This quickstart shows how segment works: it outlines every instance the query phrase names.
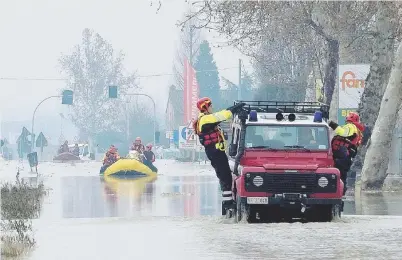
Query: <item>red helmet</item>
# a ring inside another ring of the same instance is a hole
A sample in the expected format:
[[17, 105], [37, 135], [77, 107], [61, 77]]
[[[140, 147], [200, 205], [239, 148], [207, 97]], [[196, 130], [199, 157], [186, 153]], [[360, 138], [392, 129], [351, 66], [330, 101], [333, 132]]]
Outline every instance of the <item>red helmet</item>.
[[201, 112], [207, 110], [212, 104], [212, 102], [210, 98], [206, 97], [199, 99], [197, 103], [197, 107]]
[[346, 122], [357, 123], [361, 122], [360, 121], [360, 117], [357, 113], [353, 112], [351, 112], [347, 115], [346, 120]]

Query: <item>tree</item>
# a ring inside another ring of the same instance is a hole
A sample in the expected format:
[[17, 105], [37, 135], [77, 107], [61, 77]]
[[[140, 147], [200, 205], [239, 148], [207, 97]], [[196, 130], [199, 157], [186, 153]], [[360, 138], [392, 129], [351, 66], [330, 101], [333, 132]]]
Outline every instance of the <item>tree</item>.
[[[372, 130], [377, 119], [381, 104], [381, 100], [388, 82], [389, 77], [392, 67], [394, 52], [395, 37], [398, 29], [398, 23], [397, 16], [398, 10], [396, 7], [395, 2], [378, 2], [378, 11], [376, 18], [374, 29], [374, 44], [373, 44], [370, 64], [371, 64], [369, 75], [367, 79], [358, 110], [361, 120], [367, 128]], [[367, 149], [367, 146], [362, 146], [357, 155], [352, 165], [351, 172], [357, 173], [361, 171], [366, 153]], [[376, 169], [380, 172], [386, 171], [388, 166], [387, 164], [383, 164], [380, 169]], [[366, 132], [365, 135], [365, 139], [370, 138], [370, 134], [368, 137]]]
[[220, 104], [220, 94], [219, 75], [218, 71], [217, 66], [213, 58], [213, 54], [211, 53], [211, 49], [209, 45], [208, 41], [203, 41], [200, 46], [199, 54], [195, 63], [196, 76], [200, 91], [200, 96], [203, 97], [207, 96], [211, 98], [216, 107], [219, 107], [216, 105]]
[[88, 29], [84, 29], [82, 35], [82, 43], [75, 46], [74, 51], [70, 54], [61, 56], [60, 61], [62, 72], [66, 74], [68, 78], [68, 87], [74, 91], [74, 102], [72, 120], [79, 129], [91, 136], [102, 131], [117, 130], [115, 126], [115, 119], [122, 118], [120, 116], [122, 109], [121, 105], [109, 99], [107, 94], [108, 86], [113, 85], [119, 86], [119, 93], [123, 94], [130, 88], [137, 88], [135, 74], [125, 75], [123, 66], [124, 56], [122, 52], [118, 52], [113, 49], [112, 45], [92, 30]]
[[[226, 86], [225, 89], [221, 89], [221, 100], [222, 108], [226, 108], [233, 105], [233, 102], [238, 99], [238, 84], [236, 84], [224, 77], [221, 77], [223, 84], [223, 86]], [[253, 100], [254, 98], [254, 93], [253, 89], [254, 85], [254, 81], [251, 75], [243, 68], [242, 70], [241, 87], [242, 100]]]
[[387, 176], [387, 169], [391, 147], [391, 142], [397, 119], [398, 112], [402, 107], [402, 42], [401, 42], [395, 55], [395, 59], [386, 90], [383, 96], [378, 117], [375, 123], [370, 142], [364, 162], [362, 172], [362, 179], [361, 187], [363, 190], [372, 189], [381, 189], [385, 179]]
[[128, 141], [133, 141], [137, 137], [141, 137], [142, 141], [144, 144], [148, 143], [153, 142], [154, 134], [154, 115], [152, 110], [148, 107], [144, 105], [138, 103], [134, 103], [128, 108], [129, 118], [129, 135], [132, 139]]
[[197, 21], [194, 19], [190, 19], [182, 26], [179, 40], [179, 44], [176, 51], [176, 58], [173, 66], [175, 86], [182, 91], [184, 88], [184, 80], [183, 76], [184, 70], [184, 62], [187, 58], [193, 66], [196, 57], [199, 51], [199, 49], [202, 39], [200, 29], [197, 28]]
[[[368, 23], [376, 11], [374, 4], [369, 2], [300, 2], [290, 1], [286, 2], [264, 1], [229, 1], [205, 0], [198, 2], [198, 9], [192, 16], [204, 21], [204, 26], [216, 30], [227, 37], [229, 44], [237, 47], [245, 53], [253, 57], [260, 52], [259, 48], [264, 45], [275, 45], [280, 48], [267, 53], [264, 58], [269, 58], [274, 68], [276, 63], [281, 63], [280, 68], [288, 61], [289, 53], [295, 53], [295, 51], [289, 52], [290, 47], [295, 47], [303, 50], [308, 54], [309, 50], [315, 50], [307, 59], [300, 58], [301, 69], [309, 66], [304, 62], [314, 59], [316, 64], [324, 60], [323, 79], [326, 98], [326, 103], [330, 104], [335, 88], [340, 51], [353, 48], [351, 46], [357, 45], [357, 49], [363, 49], [368, 46], [368, 41], [362, 41], [362, 44], [355, 44], [365, 38]], [[299, 76], [310, 75], [312, 69], [305, 74], [302, 69]], [[331, 106], [331, 110], [337, 112], [336, 106]], [[281, 68], [281, 74], [285, 74], [285, 70]], [[321, 46], [325, 51], [321, 52]], [[255, 60], [262, 62], [260, 58]]]
[[242, 70], [241, 85], [241, 94], [243, 100], [252, 100], [253, 98], [253, 93], [254, 81], [250, 73], [243, 68]]
[[220, 98], [222, 107], [226, 108], [232, 106], [234, 100], [237, 100], [238, 94], [238, 85], [237, 85], [231, 81], [224, 77], [221, 77], [221, 81], [223, 86], [226, 86], [223, 88], [221, 88], [220, 93]]

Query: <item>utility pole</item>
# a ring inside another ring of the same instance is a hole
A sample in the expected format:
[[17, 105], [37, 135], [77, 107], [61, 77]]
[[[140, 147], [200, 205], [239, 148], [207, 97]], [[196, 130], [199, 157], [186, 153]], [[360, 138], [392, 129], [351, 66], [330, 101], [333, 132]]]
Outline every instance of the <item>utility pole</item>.
[[[193, 39], [194, 27], [191, 23], [190, 26], [190, 33], [189, 37], [190, 42], [189, 51], [189, 61], [192, 68], [193, 66]], [[191, 156], [193, 163], [195, 160], [195, 150], [192, 150], [191, 152]]]
[[241, 81], [242, 83], [242, 61], [243, 60], [239, 59], [239, 77], [238, 81], [239, 79], [238, 88], [238, 100], [241, 100], [242, 98]]
[[190, 25], [190, 33], [189, 38], [190, 36], [189, 57], [189, 61], [192, 67], [193, 65], [193, 38], [194, 26], [192, 25]]

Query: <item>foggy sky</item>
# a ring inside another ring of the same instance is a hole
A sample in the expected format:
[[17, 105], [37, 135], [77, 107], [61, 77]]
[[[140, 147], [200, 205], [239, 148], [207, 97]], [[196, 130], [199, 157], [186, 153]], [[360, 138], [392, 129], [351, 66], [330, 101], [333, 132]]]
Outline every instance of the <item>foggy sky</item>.
[[[113, 45], [114, 49], [122, 49], [126, 55], [126, 68], [130, 71], [137, 71], [139, 75], [163, 74], [172, 73], [172, 63], [174, 59], [179, 35], [179, 28], [175, 25], [178, 19], [182, 19], [187, 4], [182, 0], [166, 0], [158, 14], [147, 0], [116, 0], [112, 1], [104, 0], [0, 0], [0, 77], [33, 78], [61, 78], [58, 62], [61, 53], [70, 53], [74, 45], [81, 43], [81, 33], [84, 28], [92, 28]], [[3, 120], [30, 120], [34, 109], [40, 100], [50, 95], [57, 95], [64, 86], [63, 81], [26, 81], [18, 80], [14, 81], [0, 80], [0, 113]], [[173, 76], [167, 76], [140, 78], [140, 83], [143, 92], [151, 95], [157, 103], [158, 117], [163, 119], [166, 106], [168, 86], [173, 83]], [[236, 67], [240, 58], [247, 60], [236, 51], [230, 48], [221, 49], [213, 48], [215, 59], [219, 68]], [[39, 118], [69, 110], [61, 106], [59, 100], [50, 100], [42, 105], [36, 114]], [[237, 83], [238, 72], [235, 68], [220, 71], [220, 75], [224, 76]], [[213, 43], [218, 40], [207, 34], [208, 39]]]

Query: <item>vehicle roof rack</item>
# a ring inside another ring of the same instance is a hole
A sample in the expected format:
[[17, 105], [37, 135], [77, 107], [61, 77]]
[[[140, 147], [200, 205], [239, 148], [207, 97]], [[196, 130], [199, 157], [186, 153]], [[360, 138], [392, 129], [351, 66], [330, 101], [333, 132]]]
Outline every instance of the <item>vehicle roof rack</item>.
[[249, 113], [252, 109], [258, 112], [269, 113], [288, 113], [309, 114], [313, 114], [317, 111], [321, 111], [324, 119], [329, 119], [329, 106], [323, 103], [319, 102], [299, 102], [277, 101], [235, 101], [234, 104], [245, 103], [244, 109]]

